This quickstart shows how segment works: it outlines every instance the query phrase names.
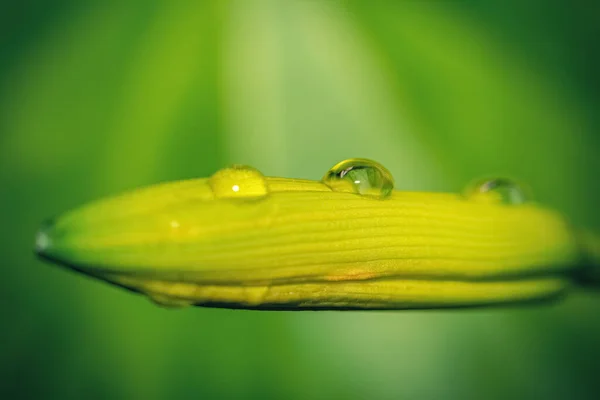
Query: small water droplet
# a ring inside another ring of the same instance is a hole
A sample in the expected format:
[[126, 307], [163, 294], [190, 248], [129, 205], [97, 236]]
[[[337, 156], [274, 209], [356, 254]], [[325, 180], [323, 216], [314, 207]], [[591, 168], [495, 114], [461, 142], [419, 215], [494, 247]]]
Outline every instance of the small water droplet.
[[267, 183], [265, 177], [257, 169], [247, 166], [239, 165], [235, 165], [218, 171], [210, 178], [209, 183], [214, 194], [218, 198], [250, 198], [263, 197], [268, 194]]
[[191, 306], [193, 303], [187, 300], [174, 298], [162, 294], [158, 294], [152, 293], [153, 294], [148, 294], [148, 298], [154, 303], [159, 306], [165, 308], [181, 308]]
[[468, 199], [483, 202], [494, 202], [513, 205], [525, 203], [531, 199], [529, 192], [524, 186], [510, 179], [504, 178], [494, 178], [492, 179], [485, 179], [477, 181], [467, 187], [465, 195]]
[[38, 255], [43, 255], [47, 253], [51, 248], [53, 244], [53, 237], [56, 238], [56, 233], [54, 227], [55, 225], [53, 220], [49, 220], [44, 222], [41, 226], [39, 230], [36, 234], [35, 241], [35, 250]]
[[348, 192], [383, 198], [387, 197], [392, 193], [394, 186], [393, 178], [390, 172], [380, 164], [372, 160], [357, 158], [342, 161], [331, 168], [321, 180], [334, 191]]

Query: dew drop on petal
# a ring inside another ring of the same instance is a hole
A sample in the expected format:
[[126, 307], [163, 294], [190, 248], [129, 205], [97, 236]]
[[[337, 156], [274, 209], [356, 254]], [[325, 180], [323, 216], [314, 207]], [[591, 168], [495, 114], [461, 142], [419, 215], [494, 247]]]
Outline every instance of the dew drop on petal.
[[233, 166], [219, 170], [209, 179], [209, 184], [216, 198], [257, 198], [266, 196], [268, 193], [267, 183], [265, 178], [260, 171], [252, 167], [240, 165], [233, 165]]
[[515, 181], [505, 178], [494, 178], [479, 180], [468, 186], [465, 192], [465, 197], [471, 200], [480, 201], [494, 202], [511, 205], [522, 204], [532, 199], [527, 189]]
[[181, 308], [191, 306], [193, 303], [188, 300], [182, 299], [172, 298], [166, 295], [160, 294], [148, 294], [148, 298], [154, 303], [159, 306], [165, 308]]
[[393, 178], [390, 172], [380, 164], [372, 160], [357, 158], [353, 158], [341, 162], [332, 167], [325, 175], [321, 181], [335, 191], [354, 193], [383, 199], [387, 197], [392, 193], [394, 186]]

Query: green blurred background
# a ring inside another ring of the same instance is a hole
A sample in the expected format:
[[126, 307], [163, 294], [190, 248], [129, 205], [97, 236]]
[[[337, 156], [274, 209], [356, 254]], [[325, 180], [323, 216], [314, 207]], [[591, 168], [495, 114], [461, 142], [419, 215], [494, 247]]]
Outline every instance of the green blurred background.
[[530, 184], [539, 201], [563, 211], [575, 224], [600, 231], [599, 78], [600, 8], [586, 2], [493, 2], [242, 1], [113, 2], [43, 1], [3, 2], [0, 14], [0, 178], [2, 271], [0, 278], [0, 398], [80, 398], [147, 399], [170, 398], [416, 398], [598, 398], [600, 394], [600, 294], [577, 292], [558, 305], [491, 310], [410, 312], [254, 312], [195, 308], [173, 311], [155, 307], [147, 299], [37, 261], [31, 252], [34, 234], [41, 220], [95, 198], [159, 181], [205, 176], [230, 163], [251, 164], [267, 175], [319, 179], [332, 164], [349, 156], [378, 159], [393, 172], [399, 190], [458, 191], [474, 177], [499, 174], [517, 177]]

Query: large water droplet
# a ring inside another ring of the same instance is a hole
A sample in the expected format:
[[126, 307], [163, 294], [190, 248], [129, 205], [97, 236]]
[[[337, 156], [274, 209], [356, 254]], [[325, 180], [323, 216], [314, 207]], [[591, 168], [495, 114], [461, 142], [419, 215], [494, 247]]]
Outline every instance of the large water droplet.
[[514, 181], [506, 178], [494, 178], [492, 179], [485, 179], [477, 181], [467, 187], [465, 195], [468, 199], [483, 202], [495, 202], [505, 204], [512, 204], [512, 205], [525, 203], [531, 199], [529, 192], [525, 187]]
[[268, 193], [267, 183], [265, 177], [257, 169], [247, 166], [239, 165], [235, 165], [228, 168], [222, 169], [218, 171], [210, 178], [209, 183], [214, 195], [218, 198], [253, 198], [266, 196]]
[[332, 167], [321, 180], [334, 191], [338, 191], [354, 193], [382, 198], [388, 197], [392, 192], [394, 185], [393, 177], [389, 171], [380, 164], [372, 160], [357, 158], [353, 158], [341, 162]]

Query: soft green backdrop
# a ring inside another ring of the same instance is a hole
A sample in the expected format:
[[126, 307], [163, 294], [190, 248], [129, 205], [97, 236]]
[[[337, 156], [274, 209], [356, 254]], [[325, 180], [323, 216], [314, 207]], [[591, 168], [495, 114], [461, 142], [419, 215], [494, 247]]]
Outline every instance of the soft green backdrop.
[[598, 398], [600, 394], [600, 294], [577, 292], [559, 305], [494, 310], [414, 312], [321, 312], [287, 313], [202, 309], [162, 310], [145, 299], [36, 260], [31, 250], [34, 234], [41, 220], [93, 199], [149, 183], [208, 175], [230, 162], [250, 164], [271, 175], [318, 179], [334, 162], [351, 157], [376, 158], [393, 172], [399, 189], [459, 191], [473, 177], [498, 174], [515, 176], [531, 184], [539, 201], [561, 210], [576, 224], [600, 230], [599, 79], [600, 8], [580, 2], [377, 2], [357, 1], [83, 2], [62, 0], [14, 2], [0, 5], [0, 248], [2, 256], [0, 283], [0, 397], [5, 398], [270, 398], [293, 399], [316, 398]]

